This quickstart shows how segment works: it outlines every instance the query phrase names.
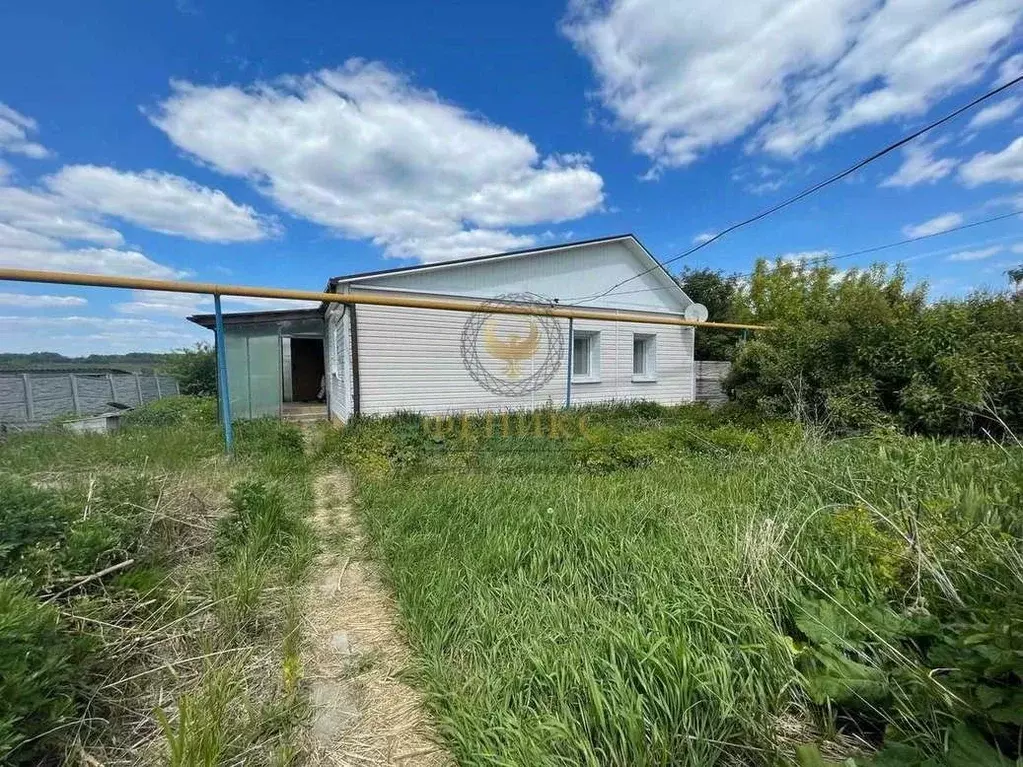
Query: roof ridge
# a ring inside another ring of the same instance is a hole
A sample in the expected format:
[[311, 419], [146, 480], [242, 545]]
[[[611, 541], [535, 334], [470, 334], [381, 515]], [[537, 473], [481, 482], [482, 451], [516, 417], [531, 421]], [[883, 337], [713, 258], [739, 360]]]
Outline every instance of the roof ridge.
[[533, 247], [516, 250], [414, 265], [335, 276], [328, 280], [326, 292], [330, 292], [336, 284], [362, 278], [402, 273], [432, 268], [462, 265], [492, 259], [531, 254], [563, 248], [580, 246], [631, 238], [653, 258], [635, 235], [629, 232], [619, 234], [537, 247]]

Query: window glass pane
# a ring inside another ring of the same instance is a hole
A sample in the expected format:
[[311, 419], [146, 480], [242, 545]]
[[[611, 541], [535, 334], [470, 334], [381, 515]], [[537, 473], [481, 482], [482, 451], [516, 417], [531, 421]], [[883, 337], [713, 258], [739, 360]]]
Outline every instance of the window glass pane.
[[230, 396], [232, 419], [245, 419], [251, 417], [248, 366], [248, 339], [243, 330], [228, 327], [225, 331], [225, 351], [227, 366], [227, 379]]
[[581, 337], [577, 336], [573, 338], [573, 374], [584, 376], [589, 374], [590, 348], [590, 338], [585, 336]]
[[637, 375], [642, 375], [646, 373], [646, 361], [647, 343], [646, 339], [636, 338], [634, 340], [633, 369], [633, 373]]
[[251, 417], [274, 416], [279, 415], [281, 396], [281, 353], [278, 335], [266, 336], [253, 336], [249, 338], [249, 389]]

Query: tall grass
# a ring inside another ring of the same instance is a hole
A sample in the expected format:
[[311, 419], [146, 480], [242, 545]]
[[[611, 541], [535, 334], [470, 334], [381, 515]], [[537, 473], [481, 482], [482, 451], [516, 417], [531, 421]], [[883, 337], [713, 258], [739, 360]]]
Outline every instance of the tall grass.
[[358, 423], [325, 448], [357, 471], [359, 513], [393, 584], [405, 630], [418, 658], [415, 670], [452, 751], [461, 764], [680, 765], [815, 763], [817, 750], [847, 758], [884, 748], [907, 765], [944, 758], [968, 741], [980, 758], [1018, 757], [1023, 577], [1020, 554], [1023, 454], [996, 444], [940, 442], [890, 436], [827, 441], [783, 424], [742, 424], [698, 410], [639, 407], [590, 410], [587, 433], [562, 440], [482, 437], [471, 428], [438, 438], [409, 418]]
[[311, 504], [311, 470], [299, 432], [284, 424], [265, 422], [245, 424], [238, 429], [238, 459], [226, 461], [210, 402], [184, 397], [135, 411], [122, 431], [110, 436], [40, 433], [19, 435], [0, 449], [0, 763], [33, 764], [70, 759], [115, 764], [287, 763], [296, 754], [296, 728], [305, 710], [298, 684], [298, 592], [316, 544], [305, 520]]

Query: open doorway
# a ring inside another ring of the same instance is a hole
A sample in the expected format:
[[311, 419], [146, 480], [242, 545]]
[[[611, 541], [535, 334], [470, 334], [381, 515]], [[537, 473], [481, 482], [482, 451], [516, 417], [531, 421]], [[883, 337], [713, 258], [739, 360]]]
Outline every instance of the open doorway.
[[322, 338], [311, 338], [291, 337], [290, 342], [291, 402], [323, 402], [322, 384], [324, 379], [324, 347]]

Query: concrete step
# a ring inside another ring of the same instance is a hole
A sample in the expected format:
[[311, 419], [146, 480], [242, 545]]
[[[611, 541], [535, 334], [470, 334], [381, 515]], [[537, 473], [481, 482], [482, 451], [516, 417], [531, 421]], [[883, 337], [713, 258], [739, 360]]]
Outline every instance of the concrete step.
[[319, 416], [284, 416], [282, 420], [289, 423], [297, 423], [301, 424], [310, 423], [319, 423], [327, 420], [326, 414]]
[[294, 423], [314, 423], [327, 420], [327, 408], [325, 404], [309, 403], [289, 403], [284, 405], [281, 416], [282, 420]]

